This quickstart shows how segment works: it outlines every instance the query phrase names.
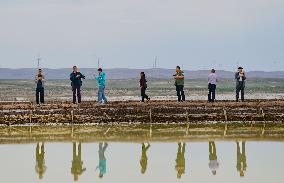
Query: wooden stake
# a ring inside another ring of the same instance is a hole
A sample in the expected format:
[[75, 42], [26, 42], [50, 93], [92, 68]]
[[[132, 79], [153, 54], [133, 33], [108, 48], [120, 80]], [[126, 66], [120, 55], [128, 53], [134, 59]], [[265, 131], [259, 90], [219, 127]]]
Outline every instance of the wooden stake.
[[152, 122], [152, 110], [150, 108], [149, 112], [150, 120], [150, 125]]
[[71, 113], [71, 120], [73, 124], [74, 121], [74, 110], [72, 110]]
[[224, 111], [225, 121], [228, 121], [227, 114], [227, 112], [225, 108], [222, 110]]

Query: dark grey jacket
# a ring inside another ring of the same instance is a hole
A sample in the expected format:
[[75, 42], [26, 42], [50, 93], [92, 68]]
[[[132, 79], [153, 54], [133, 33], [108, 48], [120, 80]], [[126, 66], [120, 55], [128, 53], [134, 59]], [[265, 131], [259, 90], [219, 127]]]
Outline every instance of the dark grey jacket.
[[238, 87], [242, 85], [244, 87], [245, 87], [246, 77], [245, 72], [243, 77], [242, 75], [242, 81], [240, 81], [241, 77], [240, 78], [240, 73], [238, 72], [235, 73], [236, 87]]

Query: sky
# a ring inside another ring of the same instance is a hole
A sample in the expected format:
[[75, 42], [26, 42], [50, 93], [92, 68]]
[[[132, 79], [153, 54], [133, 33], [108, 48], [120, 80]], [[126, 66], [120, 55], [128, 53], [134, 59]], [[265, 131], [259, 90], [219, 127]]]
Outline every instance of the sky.
[[196, 70], [213, 68], [227, 70], [235, 70], [237, 66], [242, 66], [247, 70], [284, 71], [284, 0], [278, 0], [135, 0], [0, 0], [0, 67], [13, 68], [26, 68], [37, 67], [37, 57], [41, 57], [41, 67], [56, 68], [67, 68], [77, 65], [82, 68], [97, 68], [97, 59], [100, 59], [101, 66], [105, 68], [152, 68], [156, 56], [158, 68], [174, 68], [178, 65], [185, 69]]

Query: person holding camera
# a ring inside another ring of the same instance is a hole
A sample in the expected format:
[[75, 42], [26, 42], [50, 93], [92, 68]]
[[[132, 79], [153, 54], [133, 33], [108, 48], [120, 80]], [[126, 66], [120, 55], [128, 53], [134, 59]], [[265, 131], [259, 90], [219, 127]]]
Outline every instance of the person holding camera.
[[44, 80], [45, 82], [44, 76], [42, 70], [43, 69], [38, 69], [38, 73], [35, 78], [36, 88], [36, 102], [39, 106], [39, 104], [44, 104]]
[[183, 102], [185, 101], [184, 86], [184, 73], [181, 69], [180, 66], [177, 66], [176, 69], [176, 74], [173, 75], [173, 76], [175, 80], [175, 84], [178, 98], [178, 102]]
[[237, 71], [235, 75], [236, 85], [236, 102], [240, 101], [239, 100], [239, 94], [241, 91], [241, 101], [244, 102], [244, 97], [245, 93], [244, 92], [245, 86], [246, 76], [244, 71], [242, 67], [239, 67], [238, 69], [238, 73]]
[[[78, 69], [77, 66], [73, 66], [73, 71], [70, 75], [71, 84], [73, 93], [73, 104], [76, 104], [77, 99], [78, 101], [78, 103], [81, 103], [81, 93], [82, 79], [85, 79], [85, 76], [79, 72], [78, 73]], [[77, 95], [77, 98], [76, 97]]]

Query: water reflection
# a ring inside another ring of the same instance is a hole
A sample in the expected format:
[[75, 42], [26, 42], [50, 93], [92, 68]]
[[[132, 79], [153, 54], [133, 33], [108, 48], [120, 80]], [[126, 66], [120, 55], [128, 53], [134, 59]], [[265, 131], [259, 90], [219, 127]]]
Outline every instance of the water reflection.
[[106, 163], [105, 152], [108, 146], [108, 143], [99, 143], [99, 152], [98, 150], [99, 158], [99, 164], [96, 169], [97, 170], [98, 168], [100, 172], [99, 174], [99, 178], [103, 178], [103, 177], [106, 173]]
[[240, 142], [236, 142], [237, 144], [237, 167], [236, 165], [237, 170], [240, 174], [240, 177], [244, 177], [245, 176], [245, 172], [247, 167], [246, 154], [246, 148], [245, 150], [246, 146], [245, 147], [246, 143], [246, 142], [242, 141], [241, 145], [243, 146], [240, 149]]
[[45, 158], [44, 143], [42, 142], [40, 146], [40, 143], [37, 143], [36, 150], [36, 163], [35, 170], [39, 177], [39, 179], [42, 179], [45, 172], [47, 168], [45, 164]]
[[77, 143], [73, 142], [73, 158], [72, 162], [71, 173], [72, 173], [74, 177], [74, 181], [77, 181], [80, 175], [82, 175], [83, 172], [86, 171], [86, 168], [83, 168], [83, 162], [81, 158], [81, 143]]
[[210, 168], [213, 175], [216, 175], [217, 173], [217, 169], [219, 168], [219, 164], [217, 156], [216, 146], [214, 141], [210, 141], [209, 144], [209, 168]]
[[[71, 171], [74, 181], [78, 181], [79, 177], [87, 170], [83, 165], [82, 157], [82, 152], [81, 143], [73, 142], [73, 157]], [[236, 167], [240, 177], [244, 177], [247, 168], [246, 147], [246, 141], [240, 141], [242, 142], [236, 141], [237, 153], [237, 162]], [[35, 170], [38, 175], [39, 179], [43, 179], [45, 173], [47, 168], [45, 162], [45, 145], [42, 141], [42, 143], [36, 143], [36, 163]], [[182, 142], [179, 142], [177, 151], [176, 156], [175, 164], [175, 168], [177, 179], [181, 179], [185, 173], [185, 165], [186, 163], [185, 158], [186, 148], [186, 144]], [[98, 165], [95, 170], [99, 172], [98, 177], [102, 178], [105, 176], [107, 168], [107, 160], [105, 156], [106, 151], [108, 147], [108, 143], [104, 142], [105, 143], [99, 143], [98, 151], [99, 161]], [[209, 141], [209, 161], [208, 165], [211, 172], [214, 177], [216, 175], [220, 165], [218, 159], [216, 145], [214, 141]], [[147, 170], [148, 164], [148, 157], [147, 153], [151, 145], [148, 143], [142, 143], [141, 147], [140, 168], [141, 174], [145, 174]]]
[[186, 145], [187, 144], [179, 142], [181, 143], [178, 143], [178, 149], [177, 153], [176, 164], [175, 168], [177, 172], [177, 178], [180, 179], [181, 179], [182, 176], [185, 172], [185, 147]]
[[146, 170], [147, 170], [147, 166], [148, 162], [147, 152], [150, 147], [150, 146], [149, 142], [146, 147], [145, 143], [142, 143], [142, 153], [140, 161], [141, 169], [141, 173], [144, 174], [145, 174]]

